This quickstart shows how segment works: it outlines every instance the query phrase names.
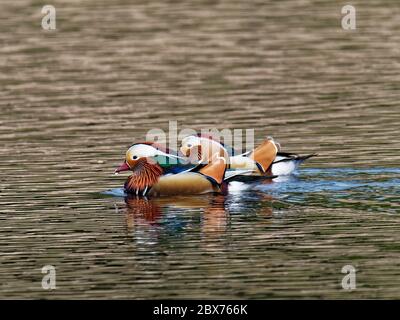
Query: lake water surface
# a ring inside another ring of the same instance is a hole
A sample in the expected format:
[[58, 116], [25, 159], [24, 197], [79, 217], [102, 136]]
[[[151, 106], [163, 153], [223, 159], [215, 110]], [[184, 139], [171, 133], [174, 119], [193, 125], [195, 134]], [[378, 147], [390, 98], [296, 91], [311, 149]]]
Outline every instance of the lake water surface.
[[[357, 30], [347, 32], [340, 27], [342, 2], [309, 0], [291, 1], [127, 1], [121, 0], [53, 1], [57, 11], [57, 31], [41, 30], [41, 9], [44, 3], [36, 0], [1, 0], [0, 10], [0, 298], [323, 298], [400, 298], [400, 25], [398, 0], [352, 1], [357, 10]], [[155, 128], [168, 130], [169, 120], [177, 121], [178, 129], [227, 128], [254, 129], [257, 143], [270, 134], [280, 142], [284, 151], [320, 154], [302, 166], [296, 175], [240, 192], [235, 184], [227, 196], [213, 195], [151, 199], [127, 199], [103, 193], [123, 186], [125, 175], [113, 176], [113, 170], [122, 161], [128, 145], [144, 139], [148, 130]], [[43, 291], [41, 267], [52, 264], [56, 269], [57, 290]], [[342, 268], [345, 264], [356, 267], [356, 289], [350, 292], [342, 289]]]

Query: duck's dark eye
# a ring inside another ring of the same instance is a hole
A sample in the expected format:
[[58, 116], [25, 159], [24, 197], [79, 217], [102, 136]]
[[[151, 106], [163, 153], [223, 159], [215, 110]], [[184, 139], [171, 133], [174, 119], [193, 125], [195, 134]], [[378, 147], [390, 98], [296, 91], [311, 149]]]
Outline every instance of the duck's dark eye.
[[138, 157], [136, 155], [131, 158], [134, 160], [136, 160]]
[[190, 148], [192, 147], [192, 144], [188, 144], [187, 147]]

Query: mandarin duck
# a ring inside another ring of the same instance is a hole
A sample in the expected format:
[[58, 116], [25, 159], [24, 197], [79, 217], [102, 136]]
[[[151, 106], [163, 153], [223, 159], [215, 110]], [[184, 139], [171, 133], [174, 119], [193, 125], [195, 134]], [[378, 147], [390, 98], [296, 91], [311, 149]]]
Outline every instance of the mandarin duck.
[[[193, 165], [183, 158], [155, 143], [149, 142], [135, 143], [127, 150], [124, 162], [115, 170], [115, 174], [125, 171], [132, 171], [132, 173], [127, 179], [124, 185], [125, 192], [129, 195], [146, 196], [201, 194], [211, 192], [223, 193], [226, 189], [225, 173], [229, 156], [226, 150], [222, 148], [210, 158], [208, 164], [199, 164]], [[231, 180], [234, 176], [249, 172], [247, 171], [239, 171], [230, 173], [227, 178]]]
[[[302, 156], [292, 153], [280, 152], [280, 145], [271, 138], [264, 140], [258, 147], [251, 151], [242, 154], [236, 155], [233, 149], [225, 146], [210, 136], [198, 135], [191, 135], [183, 139], [180, 150], [186, 157], [192, 158], [197, 158], [200, 163], [206, 163], [215, 150], [222, 146], [229, 154], [227, 169], [231, 169], [252, 170], [251, 176], [264, 176], [269, 175], [271, 178], [282, 175], [288, 175], [294, 172], [300, 164], [310, 157], [316, 156], [316, 154], [311, 154]], [[239, 177], [234, 180], [240, 180]]]

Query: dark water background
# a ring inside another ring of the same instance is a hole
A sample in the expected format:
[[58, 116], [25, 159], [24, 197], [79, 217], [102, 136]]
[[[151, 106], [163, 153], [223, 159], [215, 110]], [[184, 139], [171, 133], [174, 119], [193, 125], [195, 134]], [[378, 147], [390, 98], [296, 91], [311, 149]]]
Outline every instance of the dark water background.
[[[400, 166], [400, 18], [400, 3], [393, 0], [351, 1], [357, 10], [357, 31], [344, 31], [340, 26], [342, 1], [126, 1], [122, 0], [50, 1], [57, 8], [57, 31], [42, 31], [40, 9], [49, 1], [1, 0], [0, 8], [0, 298], [400, 298]], [[168, 129], [168, 120], [178, 121], [179, 128], [254, 128], [257, 142], [271, 134], [281, 143], [284, 150], [304, 153], [317, 152], [320, 156], [310, 161], [293, 177], [240, 192], [234, 190], [226, 197], [212, 195], [149, 200], [138, 199], [126, 200], [101, 194], [106, 190], [121, 187], [125, 177], [111, 175], [130, 143], [142, 139], [150, 128]], [[357, 268], [357, 289], [349, 293], [341, 288], [342, 267], [348, 263]], [[54, 264], [57, 274], [57, 289], [51, 292], [41, 289], [41, 267]]]

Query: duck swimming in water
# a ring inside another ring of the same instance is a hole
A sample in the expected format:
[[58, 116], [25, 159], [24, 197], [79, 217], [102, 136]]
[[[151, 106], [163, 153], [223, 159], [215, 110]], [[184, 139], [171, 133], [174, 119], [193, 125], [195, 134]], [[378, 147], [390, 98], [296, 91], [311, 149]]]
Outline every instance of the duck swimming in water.
[[228, 154], [223, 148], [211, 158], [209, 163], [205, 164], [195, 165], [185, 162], [185, 159], [169, 152], [158, 144], [149, 142], [137, 143], [131, 146], [126, 153], [125, 161], [114, 171], [117, 173], [124, 171], [132, 171], [132, 173], [127, 179], [124, 185], [124, 189], [128, 194], [132, 194], [144, 196], [182, 195], [189, 194], [201, 194], [211, 192], [215, 192], [222, 193], [225, 185], [224, 181]]
[[277, 143], [270, 137], [263, 141], [258, 147], [251, 151], [242, 154], [236, 155], [235, 151], [231, 148], [224, 146], [216, 140], [210, 136], [193, 135], [184, 138], [182, 141], [181, 152], [186, 156], [192, 158], [197, 157], [201, 163], [206, 163], [210, 156], [218, 146], [223, 146], [227, 151], [229, 155], [227, 167], [228, 169], [252, 170], [251, 176], [265, 175], [274, 176], [289, 175], [293, 173], [301, 163], [317, 154], [311, 154], [302, 156], [294, 153], [280, 152], [280, 143]]

